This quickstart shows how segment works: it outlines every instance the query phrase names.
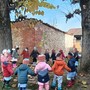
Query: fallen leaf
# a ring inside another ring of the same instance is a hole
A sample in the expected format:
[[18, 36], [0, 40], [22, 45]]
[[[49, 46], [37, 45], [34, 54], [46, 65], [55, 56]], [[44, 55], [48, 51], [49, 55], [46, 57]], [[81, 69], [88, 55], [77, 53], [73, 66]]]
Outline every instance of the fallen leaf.
[[87, 88], [87, 85], [82, 85], [83, 88]]
[[15, 82], [17, 82], [17, 79], [12, 80]]
[[80, 82], [84, 85], [86, 85], [88, 83], [85, 81]]
[[81, 73], [79, 74], [81, 77], [85, 75]]
[[12, 87], [15, 88], [16, 86], [16, 84], [12, 84]]

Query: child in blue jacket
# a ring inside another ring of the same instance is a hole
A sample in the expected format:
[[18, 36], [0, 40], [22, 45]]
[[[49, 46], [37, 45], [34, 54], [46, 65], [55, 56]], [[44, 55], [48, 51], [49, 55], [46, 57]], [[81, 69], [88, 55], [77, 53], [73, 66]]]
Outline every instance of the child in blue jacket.
[[35, 76], [35, 73], [29, 68], [27, 64], [24, 63], [24, 62], [23, 60], [23, 65], [22, 63], [15, 71], [14, 74], [18, 76], [18, 84], [19, 90], [26, 90], [28, 78], [28, 74], [33, 75], [31, 76]]
[[75, 81], [76, 73], [77, 69], [76, 68], [76, 59], [74, 57], [73, 53], [69, 52], [68, 55], [68, 59], [69, 59], [68, 63], [68, 67], [72, 70], [67, 74], [67, 81], [68, 79], [67, 87], [72, 87], [72, 85], [73, 85]]

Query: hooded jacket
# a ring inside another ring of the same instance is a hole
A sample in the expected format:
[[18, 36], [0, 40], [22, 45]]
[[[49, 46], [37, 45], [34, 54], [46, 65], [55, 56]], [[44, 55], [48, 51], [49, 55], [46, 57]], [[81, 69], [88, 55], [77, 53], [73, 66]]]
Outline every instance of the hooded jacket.
[[74, 57], [72, 58], [68, 61], [68, 67], [71, 68], [71, 72], [77, 71], [76, 70], [76, 65], [75, 67], [76, 59]]
[[16, 73], [14, 74], [18, 76], [18, 83], [23, 84], [27, 84], [28, 78], [28, 74], [33, 75], [31, 76], [35, 76], [34, 72], [28, 67], [29, 66], [25, 64], [21, 64], [15, 71], [14, 73]]
[[3, 76], [5, 77], [9, 77], [14, 73], [12, 67], [13, 69], [12, 64], [8, 63], [6, 64], [7, 63], [3, 63]]
[[43, 62], [39, 62], [36, 66], [35, 69], [35, 73], [38, 74], [38, 82], [43, 83], [45, 83], [49, 81], [49, 77], [48, 72], [51, 71], [51, 67], [45, 62], [41, 61]]
[[23, 56], [23, 59], [31, 57], [29, 55], [29, 51], [22, 50], [24, 51], [20, 54]]
[[39, 71], [42, 71], [48, 69], [48, 71], [51, 71], [51, 67], [45, 62], [44, 61], [40, 62], [36, 65], [35, 70], [34, 70], [37, 75]]
[[62, 58], [57, 58], [53, 66], [52, 65], [52, 70], [54, 73], [55, 74], [59, 76], [62, 76], [64, 73], [65, 68], [67, 71], [71, 71], [71, 70], [67, 65], [64, 60], [60, 59]]

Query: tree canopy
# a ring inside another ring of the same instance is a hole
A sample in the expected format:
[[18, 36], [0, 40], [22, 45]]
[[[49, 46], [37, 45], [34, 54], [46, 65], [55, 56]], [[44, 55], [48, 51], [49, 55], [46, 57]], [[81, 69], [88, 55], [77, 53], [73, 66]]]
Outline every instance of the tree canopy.
[[15, 12], [16, 20], [21, 18], [22, 20], [24, 18], [25, 20], [26, 16], [25, 14], [29, 12], [34, 15], [44, 15], [44, 11], [39, 9], [41, 8], [41, 7], [49, 9], [53, 9], [57, 8], [53, 5], [49, 3], [45, 0], [9, 0], [9, 5], [8, 3], [10, 11], [14, 10], [13, 11]]

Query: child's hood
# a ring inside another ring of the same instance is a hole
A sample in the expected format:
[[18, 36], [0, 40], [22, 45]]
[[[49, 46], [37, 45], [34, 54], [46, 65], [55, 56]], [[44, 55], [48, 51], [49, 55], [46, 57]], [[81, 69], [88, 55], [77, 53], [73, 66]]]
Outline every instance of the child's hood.
[[26, 64], [22, 64], [19, 66], [19, 70], [24, 70], [28, 69], [28, 66]]
[[40, 70], [42, 70], [46, 69], [47, 64], [44, 62], [39, 62], [38, 65]]
[[5, 61], [4, 63], [3, 61], [3, 67], [7, 67], [9, 65], [10, 67], [11, 64]]
[[56, 61], [56, 64], [61, 66], [64, 65], [65, 62], [63, 62], [65, 61], [60, 58], [59, 57]]
[[3, 66], [5, 69], [8, 65], [9, 64], [3, 64]]

